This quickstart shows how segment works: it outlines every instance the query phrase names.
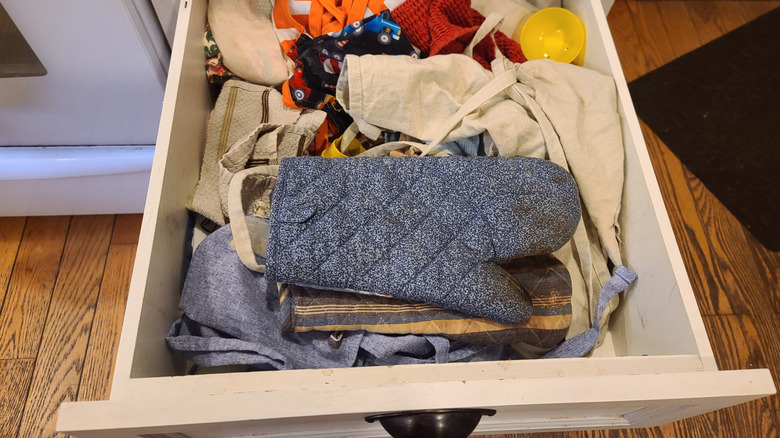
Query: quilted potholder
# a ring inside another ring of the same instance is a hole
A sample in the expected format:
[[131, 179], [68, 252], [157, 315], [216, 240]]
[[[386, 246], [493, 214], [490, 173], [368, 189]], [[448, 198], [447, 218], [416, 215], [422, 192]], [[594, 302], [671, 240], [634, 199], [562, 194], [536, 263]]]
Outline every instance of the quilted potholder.
[[422, 302], [509, 324], [523, 323], [531, 316], [531, 299], [513, 278], [493, 262], [554, 252], [572, 237], [580, 217], [580, 202], [576, 184], [570, 174], [553, 162], [531, 158], [464, 157], [350, 158], [331, 160], [319, 157], [297, 157], [282, 159], [272, 199], [265, 273], [268, 280], [329, 289], [362, 291]]

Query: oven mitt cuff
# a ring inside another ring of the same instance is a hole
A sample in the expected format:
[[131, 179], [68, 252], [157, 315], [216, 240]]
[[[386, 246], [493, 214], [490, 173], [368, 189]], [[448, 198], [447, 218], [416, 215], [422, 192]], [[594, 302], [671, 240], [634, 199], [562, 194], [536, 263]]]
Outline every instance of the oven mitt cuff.
[[473, 157], [350, 158], [331, 160], [319, 157], [297, 157], [282, 159], [272, 199], [265, 275], [269, 280], [332, 289], [365, 291], [413, 301], [420, 301], [505, 323], [523, 323], [531, 314], [531, 300], [517, 282], [494, 262], [556, 251], [572, 237], [580, 217], [580, 202], [576, 184], [570, 174], [553, 162], [525, 157], [515, 158]]

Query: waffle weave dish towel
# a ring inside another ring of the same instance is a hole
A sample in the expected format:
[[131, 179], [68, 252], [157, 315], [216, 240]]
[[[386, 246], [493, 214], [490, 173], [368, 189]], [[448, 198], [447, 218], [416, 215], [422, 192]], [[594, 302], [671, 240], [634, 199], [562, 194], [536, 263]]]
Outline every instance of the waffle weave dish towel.
[[351, 158], [332, 160], [319, 157], [295, 157], [281, 160], [278, 177], [272, 197], [269, 238], [265, 270], [268, 280], [286, 283], [349, 291], [361, 291], [432, 304], [504, 323], [521, 323], [530, 318], [532, 307], [530, 298], [513, 278], [494, 262], [553, 252], [565, 244], [573, 234], [580, 218], [580, 201], [576, 184], [570, 174], [554, 163], [535, 158], [459, 157]]
[[[404, 31], [410, 42], [422, 52], [425, 57], [441, 54], [463, 53], [486, 18], [476, 10], [471, 8], [471, 0], [406, 0], [393, 11], [393, 16]], [[513, 62], [521, 63], [526, 61], [520, 45], [499, 30], [493, 35], [487, 36], [475, 45], [472, 56], [483, 68], [491, 70], [491, 62], [495, 57], [496, 48], [507, 58]]]

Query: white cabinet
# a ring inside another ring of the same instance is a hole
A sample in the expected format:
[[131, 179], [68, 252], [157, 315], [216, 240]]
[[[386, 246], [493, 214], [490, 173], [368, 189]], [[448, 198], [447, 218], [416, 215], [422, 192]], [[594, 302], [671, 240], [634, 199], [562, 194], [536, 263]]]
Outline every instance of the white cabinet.
[[147, 435], [176, 437], [273, 436], [386, 436], [378, 424], [364, 422], [364, 416], [384, 412], [447, 408], [496, 408], [497, 415], [483, 418], [475, 433], [653, 426], [775, 393], [769, 370], [718, 371], [697, 306], [663, 204], [600, 1], [571, 0], [563, 3], [585, 22], [588, 36], [585, 66], [613, 75], [617, 84], [626, 152], [626, 181], [621, 222], [625, 264], [638, 272], [639, 281], [625, 294], [611, 320], [608, 341], [589, 358], [243, 373], [228, 373], [188, 376], [182, 374], [181, 363], [168, 352], [163, 337], [176, 316], [188, 233], [188, 214], [184, 206], [197, 180], [207, 118], [212, 100], [203, 73], [201, 40], [206, 11], [206, 1], [185, 0], [181, 7], [155, 160], [110, 401], [63, 404], [57, 428], [81, 437], [134, 437]]

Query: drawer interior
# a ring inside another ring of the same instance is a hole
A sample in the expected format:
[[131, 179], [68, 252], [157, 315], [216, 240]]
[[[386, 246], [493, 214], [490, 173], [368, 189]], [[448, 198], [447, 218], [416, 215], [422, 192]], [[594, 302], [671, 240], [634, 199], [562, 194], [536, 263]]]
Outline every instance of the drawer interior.
[[[567, 373], [627, 373], [653, 372], [666, 366], [687, 370], [715, 367], [708, 342], [669, 223], [599, 1], [564, 1], [564, 6], [577, 14], [586, 26], [587, 42], [584, 66], [615, 77], [618, 91], [624, 143], [626, 177], [620, 221], [624, 263], [638, 274], [639, 280], [622, 296], [620, 305], [611, 318], [608, 341], [589, 358], [412, 366], [376, 367], [384, 370], [359, 369], [329, 370], [330, 374], [316, 370], [265, 372], [242, 378], [256, 381], [259, 386], [300, 385], [308, 380], [340, 379], [344, 382], [381, 382], [393, 379], [448, 380], [461, 377], [514, 375], [537, 376]], [[216, 95], [206, 82], [203, 65], [202, 33], [206, 15], [206, 1], [182, 1], [150, 185], [114, 378], [113, 398], [132, 392], [131, 386], [143, 388], [166, 383], [156, 378], [184, 375], [184, 363], [168, 351], [163, 338], [171, 323], [179, 316], [178, 301], [191, 246], [193, 220], [185, 205], [197, 181], [206, 134], [206, 123]], [[201, 376], [187, 376], [191, 389], [196, 390], [209, 379]]]

